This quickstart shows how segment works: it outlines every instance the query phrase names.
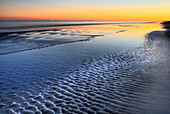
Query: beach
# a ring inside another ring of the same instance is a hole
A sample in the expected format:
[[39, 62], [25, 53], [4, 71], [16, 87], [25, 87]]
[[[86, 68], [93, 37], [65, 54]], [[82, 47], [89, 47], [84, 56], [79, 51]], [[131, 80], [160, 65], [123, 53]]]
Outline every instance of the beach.
[[[109, 22], [106, 24], [105, 22], [94, 24], [94, 22], [86, 24], [84, 22], [75, 26], [73, 25], [63, 24], [59, 27], [52, 24], [43, 26], [31, 27], [16, 29], [16, 27], [1, 28], [0, 47], [0, 111], [3, 113], [28, 113], [32, 114], [35, 113], [39, 114], [44, 113], [48, 114], [63, 113], [96, 113], [100, 114], [111, 113], [170, 113], [169, 106], [170, 83], [169, 78], [170, 73], [169, 69], [170, 65], [169, 61], [170, 38], [166, 34], [166, 30], [161, 28], [160, 23], [140, 22]], [[12, 32], [8, 30], [13, 28]]]

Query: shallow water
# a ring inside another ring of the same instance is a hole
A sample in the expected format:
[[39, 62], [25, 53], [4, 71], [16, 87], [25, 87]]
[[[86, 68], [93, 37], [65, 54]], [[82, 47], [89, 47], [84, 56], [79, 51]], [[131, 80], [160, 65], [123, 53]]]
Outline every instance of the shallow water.
[[[27, 33], [17, 34], [17, 37], [22, 37], [17, 42], [12, 38], [1, 41], [1, 44], [6, 45], [0, 53], [4, 55], [0, 55], [0, 89], [0, 108], [4, 113], [13, 112], [22, 112], [63, 113], [96, 113], [94, 112], [103, 113], [129, 113], [156, 112], [153, 108], [157, 106], [150, 98], [150, 95], [154, 95], [157, 99], [159, 96], [155, 95], [158, 91], [160, 86], [159, 80], [155, 81], [155, 75], [153, 71], [161, 67], [156, 67], [161, 61], [164, 67], [165, 54], [167, 47], [159, 47], [161, 40], [155, 40], [151, 41], [147, 38], [144, 38], [145, 34], [155, 30], [159, 30], [160, 28], [159, 24], [133, 24], [115, 25], [96, 25], [84, 27], [85, 26], [77, 27], [69, 27], [61, 28], [57, 31], [46, 31], [33, 33]], [[61, 40], [56, 40], [63, 43], [56, 43], [52, 45], [47, 40], [45, 36], [52, 38], [50, 40], [54, 41], [58, 38], [63, 38]], [[160, 111], [169, 112], [168, 108], [168, 102], [162, 104], [167, 105], [157, 110]], [[73, 42], [66, 43], [62, 40], [67, 38], [77, 40]], [[165, 100], [169, 99], [168, 92], [163, 94]], [[93, 36], [91, 39], [79, 42], [82, 37], [86, 39]], [[168, 71], [166, 68], [164, 79], [166, 79], [168, 75]], [[20, 45], [20, 43], [25, 43], [30, 46]], [[151, 88], [153, 85], [157, 85], [156, 89]], [[37, 41], [35, 37], [42, 38]], [[26, 41], [31, 38], [32, 42]], [[75, 34], [73, 38], [71, 34]], [[10, 40], [14, 40], [13, 44]], [[169, 85], [164, 86], [169, 88]], [[148, 71], [149, 68], [152, 72]], [[9, 49], [9, 45], [12, 47]]]
[[[140, 21], [141, 22], [136, 21], [132, 22], [128, 21], [40, 21], [36, 20], [38, 21], [0, 21], [0, 33], [3, 32], [21, 31], [26, 30], [35, 30], [45, 28], [45, 29], [49, 29], [49, 27], [56, 27], [60, 25], [69, 26], [79, 25], [84, 24], [82, 25], [94, 24], [109, 23], [117, 24], [120, 23], [144, 23]], [[145, 23], [147, 23], [146, 21]]]

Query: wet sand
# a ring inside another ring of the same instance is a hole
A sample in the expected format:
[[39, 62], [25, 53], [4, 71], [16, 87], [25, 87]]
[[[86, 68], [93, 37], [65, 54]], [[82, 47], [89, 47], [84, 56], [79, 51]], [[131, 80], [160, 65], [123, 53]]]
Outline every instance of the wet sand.
[[59, 30], [48, 30], [42, 31], [44, 30], [39, 31], [25, 32], [18, 32], [11, 34], [6, 34], [6, 33], [1, 37], [0, 38], [0, 46], [1, 52], [0, 50], [0, 55], [4, 55], [8, 54], [21, 52], [24, 51], [28, 51], [37, 49], [44, 48], [56, 45], [70, 43], [79, 42], [88, 41], [96, 37], [104, 36], [101, 34], [92, 34], [82, 33], [78, 31], [77, 31], [73, 33], [72, 32], [71, 30], [65, 31], [61, 29], [57, 29]]
[[[45, 78], [41, 78], [41, 83], [36, 82], [33, 81], [32, 85], [38, 87], [37, 90], [26, 90], [16, 93], [11, 94], [14, 99], [12, 103], [7, 104], [1, 103], [0, 108], [6, 113], [46, 113], [50, 114], [57, 113], [97, 113], [101, 114], [110, 113], [170, 113], [169, 107], [170, 105], [170, 88], [170, 82], [169, 78], [170, 72], [169, 68], [170, 66], [169, 59], [170, 53], [169, 51], [170, 47], [170, 39], [166, 36], [164, 31], [154, 31], [146, 35], [145, 43], [141, 46], [134, 49], [123, 51], [102, 56], [96, 58], [92, 58], [75, 67], [73, 70], [63, 73], [61, 77], [57, 77], [53, 76]], [[2, 90], [5, 88], [1, 88]]]

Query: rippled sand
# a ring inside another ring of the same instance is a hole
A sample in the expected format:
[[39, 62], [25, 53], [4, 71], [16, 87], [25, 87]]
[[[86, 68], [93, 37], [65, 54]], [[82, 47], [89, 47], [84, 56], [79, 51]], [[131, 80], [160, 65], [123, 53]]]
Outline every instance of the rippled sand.
[[[46, 79], [42, 78], [40, 82], [32, 82], [32, 86], [37, 87], [37, 91], [29, 89], [18, 93], [14, 92], [12, 95], [12, 103], [0, 103], [0, 109], [5, 113], [28, 113], [30, 114], [35, 113], [39, 114], [68, 113], [97, 113], [101, 114], [110, 113], [170, 113], [170, 108], [169, 110], [170, 102], [170, 79], [169, 81], [170, 72], [168, 68], [170, 67], [169, 59], [170, 39], [164, 35], [164, 31], [154, 31], [156, 32], [149, 33], [146, 37], [145, 43], [143, 46], [130, 50], [106, 55], [102, 57], [94, 58], [89, 59], [89, 61], [85, 61], [80, 65], [74, 68], [74, 70], [66, 72], [60, 77], [52, 76]], [[0, 88], [2, 93], [5, 92], [5, 88]], [[3, 98], [0, 100], [3, 101]]]

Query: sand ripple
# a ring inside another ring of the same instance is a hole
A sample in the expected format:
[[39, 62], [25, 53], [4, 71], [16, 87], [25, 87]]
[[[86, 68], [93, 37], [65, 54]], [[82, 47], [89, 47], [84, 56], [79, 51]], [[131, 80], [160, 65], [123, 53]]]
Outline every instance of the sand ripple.
[[[71, 113], [77, 113], [84, 114], [88, 113], [92, 114], [123, 113], [142, 113], [143, 108], [147, 102], [147, 100], [145, 96], [146, 92], [150, 90], [154, 81], [152, 76], [147, 74], [143, 72], [152, 67], [160, 62], [160, 58], [164, 57], [163, 53], [159, 54], [160, 50], [158, 50], [159, 42], [155, 41], [149, 37], [146, 41], [145, 45], [141, 47], [135, 49], [113, 54], [109, 54], [103, 57], [94, 58], [90, 58], [89, 61], [84, 61], [81, 65], [76, 67], [71, 71], [66, 72], [60, 77], [50, 77], [42, 82], [42, 85], [40, 84], [36, 92], [30, 91], [24, 91], [20, 94], [15, 94], [12, 105], [0, 103], [0, 107], [4, 112], [13, 114], [17, 113], [28, 114], [40, 114]], [[5, 90], [5, 88], [1, 88], [2, 91]], [[154, 35], [155, 33], [150, 34]], [[36, 83], [33, 85], [37, 85]]]

